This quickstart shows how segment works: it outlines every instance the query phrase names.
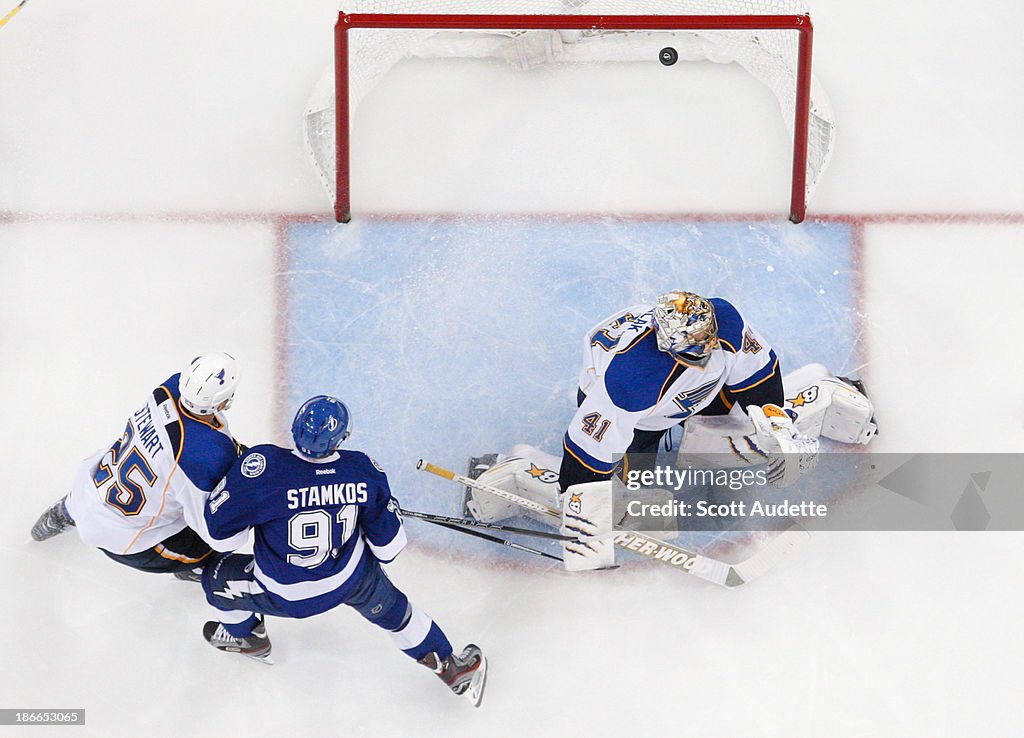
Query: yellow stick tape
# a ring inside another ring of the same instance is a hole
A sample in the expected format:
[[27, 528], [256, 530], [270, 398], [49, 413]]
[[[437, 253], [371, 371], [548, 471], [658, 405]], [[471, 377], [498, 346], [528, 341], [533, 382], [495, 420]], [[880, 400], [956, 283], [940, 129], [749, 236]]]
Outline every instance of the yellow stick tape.
[[12, 17], [18, 13], [28, 0], [23, 0], [5, 16], [0, 20], [0, 27], [7, 23]]
[[456, 477], [455, 473], [446, 469], [434, 465], [428, 462], [426, 462], [422, 461], [417, 466], [429, 472], [447, 479], [452, 480]]

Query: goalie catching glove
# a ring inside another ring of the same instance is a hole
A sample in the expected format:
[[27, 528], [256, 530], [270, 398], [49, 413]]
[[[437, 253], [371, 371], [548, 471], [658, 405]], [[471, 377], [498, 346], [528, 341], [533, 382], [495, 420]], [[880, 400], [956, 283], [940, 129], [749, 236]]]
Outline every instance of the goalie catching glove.
[[763, 406], [750, 405], [747, 409], [748, 415], [754, 426], [757, 442], [763, 452], [768, 455], [768, 471], [767, 476], [769, 483], [778, 488], [790, 486], [816, 466], [818, 459], [819, 443], [818, 439], [799, 434], [796, 430], [791, 417], [777, 405], [767, 404]]

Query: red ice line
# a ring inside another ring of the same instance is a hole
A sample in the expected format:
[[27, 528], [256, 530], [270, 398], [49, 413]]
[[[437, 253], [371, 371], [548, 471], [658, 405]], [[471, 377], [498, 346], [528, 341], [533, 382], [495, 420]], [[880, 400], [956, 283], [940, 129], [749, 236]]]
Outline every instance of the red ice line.
[[[275, 293], [274, 352], [278, 375], [275, 380], [272, 428], [282, 428], [287, 374], [287, 262], [288, 228], [296, 223], [330, 222], [330, 213], [272, 213], [229, 211], [174, 211], [147, 213], [122, 212], [44, 213], [0, 210], [0, 224], [79, 221], [101, 223], [195, 223], [200, 224], [265, 223], [273, 230], [275, 245]], [[857, 331], [864, 336], [864, 227], [875, 224], [1024, 224], [1024, 213], [955, 213], [885, 213], [809, 214], [806, 223], [835, 223], [851, 225], [854, 274], [854, 291], [858, 317]], [[496, 218], [547, 220], [559, 222], [601, 221], [611, 219], [622, 221], [743, 222], [779, 223], [797, 229], [777, 213], [645, 213], [618, 215], [603, 213], [565, 214], [503, 213], [499, 215], [452, 213], [437, 214], [363, 214], [360, 219], [421, 221], [430, 220], [477, 219], [483, 221]]]
[[[295, 224], [331, 221], [329, 213], [271, 213], [220, 211], [204, 212], [173, 211], [162, 213], [41, 213], [0, 211], [0, 224], [79, 221], [102, 223], [195, 223], [200, 224], [265, 223], [272, 229], [274, 236], [275, 293], [274, 352], [277, 375], [275, 379], [272, 418], [272, 429], [285, 428], [285, 394], [288, 383], [287, 346], [288, 307], [287, 292], [288, 228]], [[869, 225], [971, 224], [1016, 225], [1024, 224], [1024, 213], [916, 213], [899, 213], [827, 214], [809, 214], [805, 223], [837, 223], [851, 226], [852, 258], [858, 335], [865, 336], [864, 284], [865, 227]], [[432, 220], [474, 219], [482, 221], [498, 218], [545, 220], [561, 222], [599, 221], [612, 219], [620, 221], [673, 221], [706, 223], [743, 222], [779, 223], [788, 227], [799, 228], [803, 226], [790, 224], [777, 213], [694, 213], [607, 214], [603, 213], [566, 214], [504, 213], [495, 215], [454, 213], [432, 214], [362, 214], [359, 219], [421, 221]], [[859, 376], [870, 386], [867, 361]], [[431, 546], [420, 546], [428, 555], [444, 553]], [[279, 443], [287, 440], [282, 437], [274, 439]], [[861, 354], [867, 356], [866, 345]]]

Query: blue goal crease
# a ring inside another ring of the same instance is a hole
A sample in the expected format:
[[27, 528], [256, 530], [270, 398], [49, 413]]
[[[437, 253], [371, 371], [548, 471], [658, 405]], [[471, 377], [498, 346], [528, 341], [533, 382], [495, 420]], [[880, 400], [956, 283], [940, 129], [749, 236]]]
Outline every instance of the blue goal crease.
[[[818, 361], [841, 375], [864, 361], [858, 334], [852, 226], [838, 223], [699, 223], [600, 220], [578, 222], [524, 219], [429, 219], [372, 221], [339, 226], [331, 222], [295, 223], [288, 227], [286, 416], [309, 396], [322, 393], [338, 395], [352, 410], [354, 433], [348, 443], [376, 458], [387, 472], [395, 495], [411, 508], [457, 515], [462, 494], [458, 487], [415, 471], [415, 461], [422, 457], [464, 473], [467, 459], [525, 442], [560, 456], [560, 440], [574, 409], [584, 332], [615, 310], [647, 301], [672, 288], [728, 299], [772, 343], [784, 372]], [[449, 542], [455, 533], [423, 526], [416, 536]], [[495, 545], [489, 556], [520, 556]], [[459, 546], [479, 546], [459, 535]]]

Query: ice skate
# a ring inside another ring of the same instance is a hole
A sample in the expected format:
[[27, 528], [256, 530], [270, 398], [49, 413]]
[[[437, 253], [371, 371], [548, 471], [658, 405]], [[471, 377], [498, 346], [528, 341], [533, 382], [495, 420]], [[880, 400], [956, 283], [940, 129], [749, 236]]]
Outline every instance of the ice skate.
[[429, 653], [418, 661], [432, 670], [456, 695], [463, 696], [470, 700], [478, 708], [482, 701], [487, 676], [487, 661], [479, 647], [469, 643], [459, 655], [454, 654], [443, 660], [438, 658], [436, 653]]
[[31, 536], [36, 541], [43, 541], [53, 537], [76, 525], [68, 513], [65, 504], [66, 498], [62, 498], [49, 507], [38, 519], [31, 529]]
[[262, 617], [248, 636], [241, 638], [236, 637], [226, 630], [220, 622], [210, 621], [205, 624], [203, 630], [203, 635], [207, 642], [219, 650], [229, 652], [238, 653], [247, 656], [267, 665], [273, 665], [271, 654], [272, 645], [266, 632]]
[[173, 575], [176, 579], [184, 581], [201, 583], [202, 579], [202, 574], [203, 568], [197, 568], [182, 570], [173, 572]]

